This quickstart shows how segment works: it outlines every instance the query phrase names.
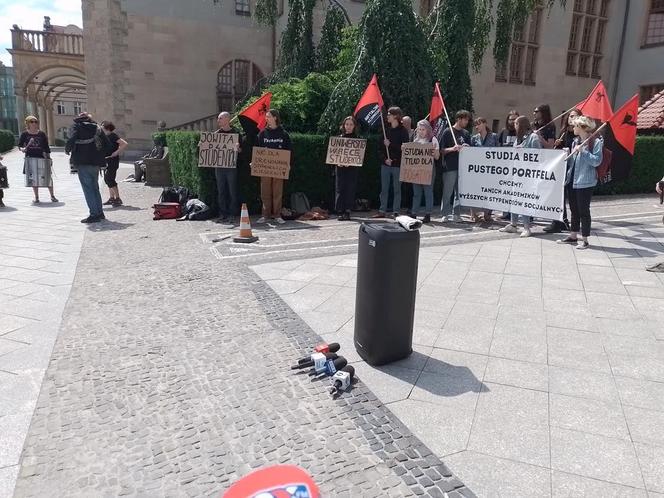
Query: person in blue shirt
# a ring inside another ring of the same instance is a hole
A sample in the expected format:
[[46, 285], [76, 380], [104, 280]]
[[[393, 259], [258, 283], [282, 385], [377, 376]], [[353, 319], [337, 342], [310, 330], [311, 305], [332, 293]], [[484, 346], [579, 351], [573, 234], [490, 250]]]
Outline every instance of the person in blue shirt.
[[[576, 244], [576, 249], [586, 250], [589, 246], [588, 239], [591, 229], [591, 218], [590, 205], [593, 191], [597, 183], [597, 168], [602, 162], [603, 140], [599, 137], [591, 137], [596, 125], [593, 120], [585, 116], [579, 116], [573, 121], [574, 133], [577, 137], [568, 160], [566, 180], [565, 180], [571, 215], [570, 235], [557, 243], [570, 244]], [[579, 228], [582, 232], [579, 239]]]

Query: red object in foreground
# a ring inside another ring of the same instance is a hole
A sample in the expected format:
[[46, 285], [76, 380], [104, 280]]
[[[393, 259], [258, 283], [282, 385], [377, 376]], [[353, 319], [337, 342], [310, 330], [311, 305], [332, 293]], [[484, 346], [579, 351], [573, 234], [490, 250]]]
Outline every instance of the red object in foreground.
[[612, 109], [606, 89], [601, 79], [596, 85], [587, 98], [576, 106], [584, 115], [604, 122], [610, 119], [613, 113]]
[[161, 202], [153, 205], [154, 213], [153, 220], [168, 219], [173, 219], [181, 217], [181, 210], [182, 206], [176, 202]]
[[222, 496], [222, 498], [320, 498], [320, 491], [310, 476], [303, 470], [298, 467], [289, 465], [277, 465], [260, 469], [244, 477], [231, 486]]
[[317, 345], [314, 349], [315, 352], [322, 353], [336, 352], [340, 349], [340, 345], [337, 343], [324, 343]]

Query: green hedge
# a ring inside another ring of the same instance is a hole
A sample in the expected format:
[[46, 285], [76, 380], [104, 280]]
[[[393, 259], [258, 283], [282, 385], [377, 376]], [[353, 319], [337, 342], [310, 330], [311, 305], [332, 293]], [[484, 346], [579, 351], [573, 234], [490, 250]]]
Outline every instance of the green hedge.
[[618, 182], [613, 182], [601, 187], [597, 188], [596, 193], [600, 195], [623, 194], [652, 193], [656, 182], [662, 179], [664, 175], [664, 136], [638, 136], [637, 138], [633, 164], [630, 176], [626, 181]]
[[[334, 186], [333, 168], [324, 164], [329, 136], [292, 133], [293, 151], [293, 166], [290, 173], [290, 179], [285, 183], [284, 204], [288, 207], [291, 193], [300, 191], [306, 194], [312, 206], [318, 206], [328, 209], [333, 208]], [[172, 179], [175, 185], [185, 186], [197, 194], [207, 204], [216, 209], [217, 205], [216, 183], [213, 169], [197, 168], [199, 132], [175, 131], [152, 135], [160, 138], [165, 137], [169, 150]], [[638, 137], [632, 173], [627, 181], [608, 184], [597, 189], [597, 194], [626, 194], [651, 192], [655, 183], [664, 176], [664, 137]], [[364, 164], [360, 171], [356, 198], [368, 199], [373, 207], [377, 207], [380, 190], [380, 178], [378, 154], [378, 141], [383, 137], [371, 136], [368, 141]], [[261, 208], [259, 179], [251, 176], [249, 166], [252, 144], [246, 143], [239, 157], [239, 174], [238, 178], [240, 202], [246, 202], [251, 213], [259, 213]], [[439, 204], [442, 190], [442, 173], [437, 167], [435, 187], [435, 204]], [[402, 188], [402, 206], [410, 206], [412, 190], [405, 184]]]
[[15, 140], [13, 132], [9, 130], [0, 129], [0, 152], [5, 152], [11, 150], [15, 144]]
[[[333, 168], [324, 164], [329, 136], [290, 133], [293, 144], [293, 166], [290, 173], [290, 179], [285, 183], [284, 204], [288, 207], [291, 193], [300, 191], [305, 192], [312, 206], [320, 206], [328, 209], [333, 206], [334, 186]], [[217, 208], [215, 175], [213, 169], [197, 168], [197, 146], [200, 136], [199, 132], [181, 131], [173, 131], [165, 133], [166, 141], [168, 146], [173, 184], [184, 186], [196, 193], [208, 205]], [[369, 137], [364, 165], [361, 169], [356, 198], [367, 198], [374, 204], [378, 198], [380, 187], [379, 167], [377, 153], [378, 137]], [[259, 178], [251, 176], [249, 166], [252, 144], [247, 142], [239, 155], [238, 176], [240, 202], [246, 202], [251, 213], [259, 213], [261, 208]], [[152, 136], [160, 137], [159, 133]]]

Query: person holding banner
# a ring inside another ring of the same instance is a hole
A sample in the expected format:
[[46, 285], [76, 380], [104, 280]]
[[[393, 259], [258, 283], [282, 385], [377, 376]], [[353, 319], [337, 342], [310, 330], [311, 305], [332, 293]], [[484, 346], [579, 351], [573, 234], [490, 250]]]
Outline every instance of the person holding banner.
[[[499, 145], [497, 134], [489, 130], [487, 120], [482, 117], [476, 118], [474, 123], [477, 133], [471, 137], [471, 144], [475, 147], [498, 147]], [[487, 209], [483, 210], [483, 216], [482, 218], [475, 209], [471, 209], [471, 217], [474, 222], [491, 222], [491, 210]]]
[[[281, 216], [283, 191], [283, 186], [284, 180], [279, 178], [265, 177], [261, 177], [261, 184], [262, 216], [257, 221], [257, 223], [265, 223], [268, 217], [273, 219], [280, 224], [286, 223]], [[259, 133], [256, 146], [271, 149], [292, 150], [291, 140], [289, 135], [282, 127], [279, 112], [275, 109], [270, 109], [265, 113], [266, 121], [266, 128]]]
[[[542, 148], [541, 139], [540, 135], [531, 129], [531, 125], [527, 117], [521, 116], [516, 119], [516, 128], [517, 138], [514, 147], [523, 148], [533, 148], [538, 149]], [[512, 212], [510, 214], [510, 223], [499, 230], [500, 232], [511, 233], [518, 233], [517, 226], [520, 214]], [[519, 237], [530, 237], [532, 234], [531, 230], [532, 216], [523, 215], [522, 217], [524, 228]]]
[[[599, 137], [592, 137], [595, 126], [595, 120], [585, 116], [578, 116], [573, 122], [576, 138], [572, 152], [568, 158], [568, 169], [566, 177], [566, 187], [571, 213], [571, 228], [569, 236], [557, 242], [563, 244], [576, 244], [576, 249], [584, 250], [589, 247], [588, 239], [591, 229], [591, 218], [590, 205], [593, 192], [597, 182], [597, 167], [601, 164], [603, 155], [603, 140]], [[581, 239], [577, 236], [581, 228]]]
[[548, 149], [552, 149], [554, 146], [556, 138], [556, 128], [553, 122], [550, 106], [547, 104], [542, 104], [544, 105], [537, 106], [534, 111], [534, 118], [533, 126], [541, 142], [541, 148]]
[[401, 189], [400, 176], [401, 148], [402, 144], [409, 142], [409, 134], [402, 124], [402, 110], [398, 107], [389, 107], [387, 115], [387, 119], [389, 126], [385, 131], [386, 136], [383, 142], [379, 147], [378, 154], [382, 164], [381, 169], [381, 182], [380, 205], [379, 212], [373, 217], [378, 218], [386, 217], [388, 206], [390, 182], [392, 184], [393, 198], [393, 206], [392, 212], [395, 218], [399, 214], [401, 207]]
[[516, 120], [519, 116], [519, 112], [515, 110], [510, 110], [506, 118], [505, 127], [501, 131], [498, 136], [498, 146], [505, 147], [513, 147], [516, 140], [516, 129], [515, 124]]
[[[554, 149], [567, 149], [569, 153], [572, 149], [575, 138], [573, 120], [582, 115], [582, 112], [578, 109], [574, 108], [567, 113], [562, 119], [561, 124], [561, 130], [565, 130], [555, 142]], [[563, 205], [563, 221], [552, 220], [551, 223], [542, 230], [547, 233], [558, 233], [569, 229], [569, 221], [567, 215], [567, 211], [566, 207], [567, 203], [567, 195], [565, 194]]]
[[[337, 165], [335, 169], [335, 207], [336, 211], [339, 215], [338, 220], [343, 221], [351, 220], [351, 210], [355, 201], [355, 194], [359, 168], [354, 166], [341, 166]], [[352, 116], [348, 116], [343, 121], [340, 127], [340, 136], [344, 138], [357, 138], [357, 120]]]
[[[425, 214], [422, 220], [423, 223], [430, 223], [434, 200], [433, 189], [435, 178], [435, 167], [433, 171], [430, 185], [423, 185], [412, 183], [413, 193], [412, 207], [411, 211], [412, 217], [415, 217], [421, 208], [421, 201], [423, 194], [425, 201]], [[433, 130], [430, 123], [426, 120], [420, 120], [417, 124], [417, 128], [415, 134], [414, 143], [420, 143], [431, 144], [434, 149], [434, 160], [440, 159], [440, 147], [437, 139], [433, 134]]]
[[[239, 208], [237, 192], [237, 165], [233, 168], [215, 168], [215, 175], [217, 188], [219, 209], [219, 217], [218, 221], [223, 222], [227, 221], [232, 222]], [[226, 133], [236, 133], [230, 125], [231, 119], [230, 113], [226, 112], [221, 112], [217, 117], [218, 128], [215, 133], [225, 134]], [[241, 150], [242, 139], [239, 135], [239, 142], [235, 147], [236, 153]]]
[[469, 133], [466, 129], [471, 119], [471, 113], [465, 110], [461, 110], [456, 113], [454, 125], [443, 132], [442, 139], [442, 150], [444, 158], [443, 175], [443, 190], [441, 207], [442, 213], [442, 222], [461, 222], [460, 209], [460, 205], [458, 201], [458, 176], [459, 152], [463, 146], [471, 146], [471, 137]]

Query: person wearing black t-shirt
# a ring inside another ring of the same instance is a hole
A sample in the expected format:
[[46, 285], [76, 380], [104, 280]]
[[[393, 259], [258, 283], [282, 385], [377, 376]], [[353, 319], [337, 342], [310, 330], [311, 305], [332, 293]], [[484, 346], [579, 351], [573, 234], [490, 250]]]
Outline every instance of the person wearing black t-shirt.
[[502, 147], [513, 147], [516, 140], [516, 135], [515, 120], [519, 117], [519, 113], [515, 110], [510, 110], [506, 118], [505, 127], [501, 131], [498, 136], [498, 145]]
[[[26, 158], [35, 158], [46, 159], [47, 163], [43, 181], [45, 181], [51, 197], [51, 202], [58, 202], [58, 199], [54, 196], [54, 192], [52, 178], [52, 165], [50, 157], [51, 152], [46, 134], [39, 129], [39, 120], [34, 116], [28, 116], [25, 118], [26, 130], [19, 137], [18, 147], [20, 151], [24, 152]], [[39, 195], [39, 186], [34, 186], [34, 183], [39, 180], [34, 178], [38, 172], [31, 170], [27, 162], [23, 169], [26, 176], [26, 186], [32, 186], [34, 197], [33, 204], [40, 204]]]
[[471, 136], [467, 129], [471, 116], [470, 112], [463, 110], [456, 112], [455, 123], [452, 128], [448, 128], [443, 132], [442, 139], [441, 150], [444, 157], [443, 176], [443, 195], [441, 208], [442, 212], [442, 222], [461, 222], [460, 209], [460, 205], [458, 199], [458, 180], [459, 152], [463, 146], [471, 146]]
[[109, 199], [103, 205], [110, 205], [114, 207], [121, 206], [123, 203], [119, 195], [118, 185], [116, 179], [117, 172], [119, 168], [119, 156], [127, 147], [128, 143], [123, 139], [118, 136], [115, 132], [115, 127], [113, 123], [109, 121], [104, 121], [100, 124], [103, 130], [112, 146], [110, 155], [106, 157], [106, 169], [104, 173], [104, 180], [109, 190]]
[[[257, 223], [265, 223], [269, 217], [273, 219], [279, 224], [284, 224], [285, 222], [281, 215], [282, 207], [284, 179], [268, 177], [261, 177], [261, 198], [263, 206], [262, 215], [257, 221]], [[282, 127], [279, 111], [275, 109], [270, 109], [265, 113], [266, 121], [266, 127], [259, 133], [256, 146], [272, 149], [292, 150], [292, 143], [289, 135]]]
[[381, 162], [381, 181], [380, 204], [379, 212], [373, 218], [382, 218], [386, 216], [388, 206], [390, 185], [392, 185], [393, 197], [392, 213], [394, 217], [398, 216], [401, 206], [401, 195], [400, 166], [402, 153], [401, 148], [402, 144], [408, 143], [410, 139], [408, 131], [402, 124], [402, 110], [398, 107], [389, 107], [387, 115], [387, 120], [389, 125], [385, 131], [386, 137], [379, 146], [378, 155]]
[[[335, 210], [339, 216], [338, 219], [344, 221], [351, 219], [351, 210], [354, 204], [357, 181], [359, 172], [359, 168], [354, 166], [341, 166], [337, 165], [335, 169]], [[345, 118], [340, 127], [341, 137], [346, 138], [357, 138], [357, 121], [352, 115]]]
[[533, 129], [537, 130], [537, 134], [538, 134], [542, 148], [546, 149], [550, 149], [554, 148], [555, 142], [557, 137], [555, 124], [552, 121], [552, 116], [550, 106], [545, 104], [536, 107], [533, 112], [534, 116]]

